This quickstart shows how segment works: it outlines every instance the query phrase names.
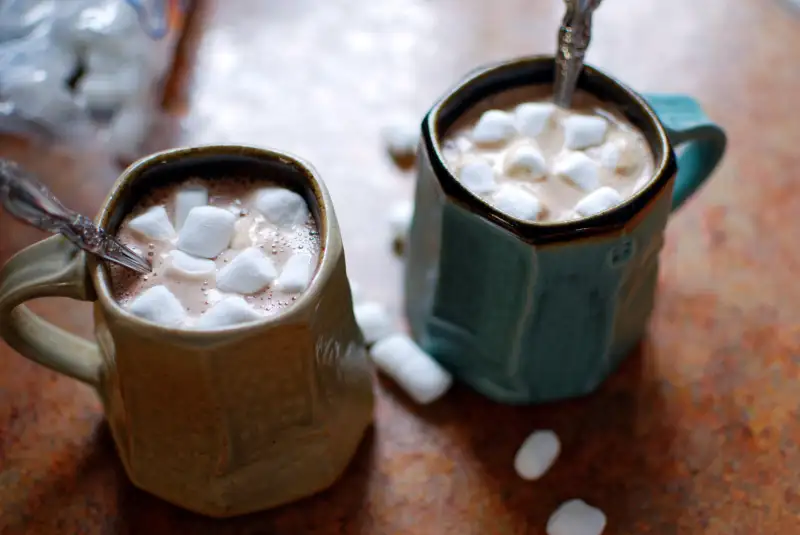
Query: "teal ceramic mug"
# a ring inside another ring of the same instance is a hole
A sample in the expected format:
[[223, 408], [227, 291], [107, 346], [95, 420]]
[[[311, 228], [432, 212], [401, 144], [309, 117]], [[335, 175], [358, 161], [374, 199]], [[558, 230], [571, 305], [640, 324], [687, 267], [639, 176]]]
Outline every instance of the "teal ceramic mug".
[[655, 159], [655, 176], [648, 186], [617, 207], [588, 218], [560, 223], [529, 223], [505, 215], [465, 189], [445, 166], [441, 143], [443, 135], [459, 116], [491, 94], [526, 85], [552, 84], [555, 70], [553, 57], [530, 57], [497, 64], [473, 72], [435, 104], [423, 121], [415, 199], [415, 211], [409, 236], [405, 278], [405, 307], [412, 333], [419, 344], [463, 382], [496, 401], [513, 404], [528, 404], [581, 396], [596, 389], [643, 337], [653, 306], [658, 268], [658, 259], [668, 218], [709, 177], [724, 153], [727, 138], [721, 128], [710, 122], [694, 99], [681, 95], [640, 95], [589, 65], [579, 79], [579, 88], [616, 107], [645, 135]]

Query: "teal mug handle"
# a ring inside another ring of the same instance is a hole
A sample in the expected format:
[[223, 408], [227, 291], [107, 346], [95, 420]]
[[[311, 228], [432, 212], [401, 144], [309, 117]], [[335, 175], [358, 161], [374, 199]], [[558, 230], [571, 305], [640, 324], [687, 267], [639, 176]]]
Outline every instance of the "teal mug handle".
[[676, 151], [678, 170], [673, 191], [672, 210], [679, 208], [710, 176], [720, 161], [725, 151], [727, 139], [723, 130], [706, 116], [698, 102], [689, 96], [676, 94], [648, 94], [645, 98], [657, 114], [667, 133], [670, 141]]

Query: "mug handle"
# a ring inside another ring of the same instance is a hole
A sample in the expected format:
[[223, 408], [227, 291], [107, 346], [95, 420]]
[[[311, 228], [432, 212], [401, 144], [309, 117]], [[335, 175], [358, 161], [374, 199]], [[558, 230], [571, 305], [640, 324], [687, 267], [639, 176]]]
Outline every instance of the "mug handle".
[[723, 130], [706, 116], [698, 102], [689, 96], [677, 94], [649, 94], [644, 97], [656, 113], [666, 130], [671, 143], [675, 149], [682, 148], [679, 155], [676, 150], [678, 171], [673, 192], [672, 211], [678, 209], [687, 199], [693, 195], [712, 173], [721, 159], [725, 151], [727, 139]]
[[94, 301], [96, 297], [87, 276], [85, 254], [62, 236], [55, 236], [39, 242], [21, 251], [10, 260], [0, 272], [0, 338], [23, 356], [39, 364], [95, 387], [99, 384], [102, 359], [98, 346], [51, 324], [33, 313], [23, 304], [28, 300], [43, 297], [66, 297], [79, 300]]

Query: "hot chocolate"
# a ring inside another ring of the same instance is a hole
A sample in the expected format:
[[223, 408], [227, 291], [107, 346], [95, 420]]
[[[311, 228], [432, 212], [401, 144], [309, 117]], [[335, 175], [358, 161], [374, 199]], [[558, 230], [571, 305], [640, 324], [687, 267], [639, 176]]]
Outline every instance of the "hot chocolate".
[[574, 96], [572, 108], [565, 110], [552, 105], [550, 87], [529, 86], [506, 91], [485, 99], [466, 113], [445, 133], [442, 151], [448, 166], [462, 185], [501, 211], [518, 219], [541, 222], [558, 222], [588, 217], [617, 206], [646, 186], [654, 173], [654, 159], [644, 136], [617, 110], [589, 94], [579, 91]]
[[122, 222], [117, 235], [122, 242], [149, 258], [154, 271], [143, 276], [116, 266], [110, 268], [114, 296], [121, 305], [135, 315], [168, 326], [181, 328], [212, 329], [265, 318], [291, 305], [310, 283], [319, 261], [320, 239], [317, 224], [302, 195], [266, 181], [247, 178], [231, 178], [226, 180], [197, 179], [156, 189], [146, 196]]

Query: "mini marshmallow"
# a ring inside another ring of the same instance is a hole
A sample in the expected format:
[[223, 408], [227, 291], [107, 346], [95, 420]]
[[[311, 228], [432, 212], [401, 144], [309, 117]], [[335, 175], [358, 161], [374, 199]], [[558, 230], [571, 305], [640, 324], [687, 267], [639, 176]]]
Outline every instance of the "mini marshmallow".
[[482, 114], [472, 131], [471, 137], [473, 142], [479, 145], [496, 145], [510, 140], [517, 132], [513, 116], [506, 112], [499, 110], [488, 110]]
[[605, 137], [608, 126], [607, 120], [601, 117], [581, 115], [575, 115], [565, 118], [562, 124], [564, 131], [565, 148], [573, 150], [577, 150], [599, 145]]
[[264, 317], [252, 307], [240, 296], [229, 296], [216, 303], [199, 318], [194, 326], [196, 329], [211, 330], [259, 320]]
[[210, 277], [214, 276], [216, 269], [216, 264], [211, 260], [194, 257], [176, 249], [169, 252], [170, 261], [167, 272], [181, 278], [188, 278], [193, 279]]
[[414, 203], [406, 201], [396, 203], [390, 207], [388, 218], [393, 239], [398, 240], [405, 240], [410, 229], [414, 211]]
[[308, 286], [311, 280], [313, 273], [311, 262], [311, 255], [304, 253], [296, 253], [290, 257], [284, 265], [276, 283], [282, 291], [294, 293], [304, 291]]
[[600, 535], [606, 527], [607, 520], [605, 514], [600, 510], [579, 499], [573, 499], [562, 504], [552, 514], [547, 522], [546, 531], [547, 535]]
[[640, 157], [636, 145], [625, 139], [616, 139], [603, 145], [600, 150], [600, 161], [602, 166], [608, 169], [625, 173], [629, 172], [638, 166]]
[[214, 258], [227, 249], [233, 236], [236, 218], [230, 211], [211, 206], [202, 206], [191, 209], [179, 234], [177, 246], [181, 251], [198, 257], [209, 258]]
[[420, 127], [419, 123], [413, 122], [399, 122], [394, 124], [389, 125], [382, 129], [381, 133], [387, 152], [396, 160], [401, 160], [414, 158], [420, 138]]
[[529, 145], [522, 145], [511, 150], [506, 156], [504, 160], [504, 172], [506, 175], [532, 179], [536, 179], [544, 177], [547, 172], [547, 164], [545, 158], [542, 154], [536, 147]]
[[266, 256], [257, 248], [251, 247], [241, 252], [226, 266], [219, 271], [217, 278], [217, 288], [222, 291], [243, 294], [254, 294], [264, 289], [277, 278], [278, 273], [271, 259]]
[[583, 217], [595, 215], [611, 208], [621, 203], [623, 199], [621, 195], [614, 189], [610, 187], [604, 186], [590, 193], [577, 202], [574, 208], [575, 212]]
[[647, 187], [653, 178], [649, 176], [643, 176], [634, 184], [633, 188], [633, 192], [637, 192]]
[[372, 360], [379, 369], [399, 385], [416, 402], [420, 404], [428, 404], [438, 399], [448, 390], [452, 383], [452, 376], [427, 354], [405, 334], [398, 333], [379, 340], [371, 349]]
[[556, 109], [556, 105], [549, 103], [523, 103], [516, 107], [514, 114], [517, 127], [520, 133], [529, 137], [536, 137], [544, 130]]
[[513, 184], [502, 184], [492, 197], [491, 204], [503, 213], [522, 220], [536, 220], [541, 212], [542, 208], [540, 201], [535, 195], [527, 191], [521, 187]]
[[171, 240], [175, 235], [175, 231], [169, 219], [166, 209], [162, 206], [154, 206], [142, 214], [130, 220], [127, 227], [147, 238], [155, 240]]
[[179, 325], [185, 321], [186, 317], [186, 312], [184, 307], [173, 293], [165, 285], [158, 285], [148, 289], [133, 300], [129, 307], [129, 311], [136, 316], [160, 325], [170, 327]]
[[581, 189], [585, 191], [591, 191], [597, 188], [599, 184], [599, 167], [597, 163], [581, 152], [569, 152], [560, 156], [555, 163], [553, 169], [554, 174], [568, 180]]
[[366, 303], [357, 304], [354, 308], [355, 319], [359, 327], [362, 332], [366, 343], [371, 344], [392, 334], [395, 330], [391, 319], [385, 308], [381, 304], [373, 302], [364, 302]]
[[287, 189], [281, 188], [268, 188], [258, 192], [255, 203], [256, 209], [270, 222], [281, 227], [289, 227], [305, 223], [309, 215], [309, 209], [303, 197], [297, 193]]
[[526, 438], [515, 456], [514, 465], [515, 470], [522, 479], [529, 480], [534, 480], [540, 478], [554, 463], [560, 452], [560, 443], [558, 437], [553, 431], [547, 430], [534, 432]]
[[198, 185], [191, 185], [177, 192], [174, 202], [175, 210], [175, 227], [180, 231], [190, 211], [194, 208], [207, 205], [208, 203], [208, 192], [206, 188]]
[[497, 186], [495, 179], [493, 168], [489, 162], [481, 160], [466, 163], [460, 170], [458, 174], [459, 181], [470, 191], [477, 194], [487, 193], [493, 191]]

